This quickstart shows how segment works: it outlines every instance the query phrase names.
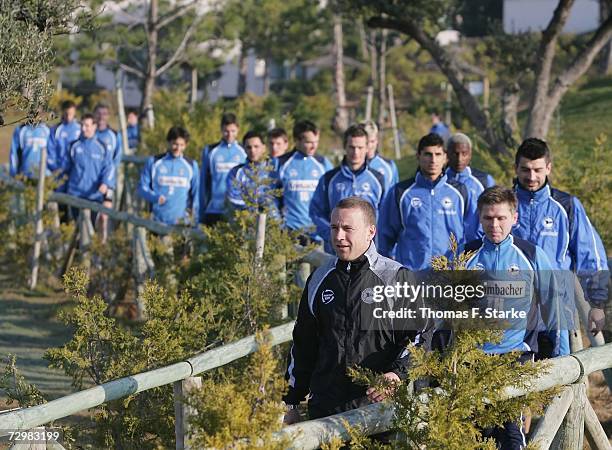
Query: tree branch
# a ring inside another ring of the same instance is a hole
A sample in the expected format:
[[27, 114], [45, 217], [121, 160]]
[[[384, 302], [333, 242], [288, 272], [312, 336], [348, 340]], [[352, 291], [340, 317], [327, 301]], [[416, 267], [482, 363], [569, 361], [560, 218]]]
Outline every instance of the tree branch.
[[155, 29], [159, 30], [175, 20], [181, 17], [195, 7], [197, 3], [197, 0], [194, 1], [179, 7], [172, 11], [159, 18], [159, 19], [154, 25]]
[[610, 15], [600, 26], [594, 35], [571, 63], [557, 78], [551, 92], [550, 97], [552, 101], [559, 101], [562, 96], [572, 84], [576, 82], [588, 69], [599, 52], [612, 38], [612, 15]]
[[191, 37], [194, 33], [198, 24], [200, 23], [202, 19], [196, 17], [187, 30], [180, 44], [177, 48], [173, 54], [164, 65], [158, 68], [155, 72], [155, 78], [161, 75], [175, 65], [183, 55], [188, 42]]
[[123, 63], [119, 63], [119, 67], [124, 71], [132, 74], [140, 78], [145, 78], [145, 73], [137, 69], [127, 65]]
[[494, 152], [507, 153], [507, 150], [502, 140], [497, 137], [486, 115], [476, 100], [463, 84], [464, 75], [458, 64], [456, 57], [448, 52], [436, 42], [434, 38], [430, 36], [414, 21], [405, 17], [401, 20], [388, 17], [372, 17], [367, 22], [368, 26], [373, 27], [394, 29], [411, 37], [423, 48], [427, 51], [450, 82], [458, 99], [471, 122]]

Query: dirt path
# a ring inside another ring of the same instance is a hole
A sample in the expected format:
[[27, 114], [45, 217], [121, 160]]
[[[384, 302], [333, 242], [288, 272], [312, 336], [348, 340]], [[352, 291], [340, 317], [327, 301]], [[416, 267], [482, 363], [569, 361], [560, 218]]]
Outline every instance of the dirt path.
[[29, 293], [24, 290], [1, 289], [0, 294], [0, 357], [3, 369], [8, 353], [17, 355], [17, 366], [28, 382], [33, 383], [50, 399], [66, 395], [72, 391], [69, 378], [65, 376], [62, 371], [48, 368], [43, 356], [47, 348], [60, 346], [70, 337], [66, 327], [56, 319], [56, 310], [68, 300], [62, 295], [46, 295], [39, 293]]

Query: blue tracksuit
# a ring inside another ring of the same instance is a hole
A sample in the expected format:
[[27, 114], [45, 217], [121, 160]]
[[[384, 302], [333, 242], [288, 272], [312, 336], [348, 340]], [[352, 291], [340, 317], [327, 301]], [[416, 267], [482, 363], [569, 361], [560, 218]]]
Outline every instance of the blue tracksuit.
[[79, 138], [81, 131], [81, 124], [76, 120], [69, 122], [61, 122], [51, 128], [48, 144], [48, 156], [47, 165], [50, 171], [54, 171], [62, 168], [67, 157], [70, 145]]
[[438, 134], [443, 139], [445, 143], [450, 137], [450, 130], [448, 126], [444, 123], [442, 122], [438, 122], [438, 123], [434, 125], [431, 127], [429, 132]]
[[384, 185], [385, 192], [388, 192], [391, 188], [393, 186], [399, 182], [399, 176], [397, 166], [395, 161], [383, 157], [377, 152], [373, 158], [368, 160], [368, 167], [372, 170], [376, 171], [382, 174], [384, 177], [385, 184]]
[[40, 164], [41, 148], [47, 148], [50, 131], [45, 124], [41, 123], [36, 126], [26, 124], [19, 126], [14, 130], [9, 155], [9, 174], [13, 177], [19, 174], [23, 174], [29, 178], [38, 178], [38, 173]]
[[127, 125], [127, 130], [128, 146], [130, 149], [134, 149], [138, 147], [138, 145], [140, 142], [140, 129], [138, 124], [134, 125]]
[[[190, 224], [197, 223], [199, 204], [199, 172], [197, 162], [183, 156], [175, 157], [169, 152], [148, 158], [142, 171], [138, 191], [139, 195], [151, 204], [154, 219], [170, 225], [181, 224]], [[166, 200], [161, 206], [158, 202], [162, 194]], [[188, 209], [192, 211], [193, 223], [190, 218]]]
[[283, 191], [283, 214], [286, 227], [292, 230], [308, 229], [314, 226], [309, 214], [309, 209], [313, 195], [320, 179], [324, 173], [333, 168], [331, 162], [323, 156], [316, 154], [311, 157], [295, 149], [281, 156], [278, 163], [279, 176]]
[[479, 218], [471, 214], [469, 204], [472, 200], [463, 184], [450, 180], [444, 175], [434, 182], [427, 179], [417, 172], [416, 177], [399, 183], [393, 187], [384, 200], [378, 220], [378, 245], [381, 255], [390, 255], [396, 243], [396, 259], [411, 270], [422, 270], [431, 268], [431, 257], [440, 255], [451, 256], [449, 248], [449, 235], [453, 232], [460, 246], [466, 242], [465, 230], [469, 227], [475, 227], [471, 224]]
[[[513, 230], [514, 235], [531, 242], [542, 248], [549, 258], [558, 275], [560, 290], [566, 294], [565, 300], [568, 310], [574, 306], [574, 285], [572, 271], [576, 272], [583, 288], [587, 300], [593, 305], [602, 307], [608, 297], [608, 288], [609, 270], [607, 265], [606, 254], [600, 237], [590, 222], [582, 205], [578, 199], [566, 193], [550, 187], [548, 181], [541, 189], [535, 192], [528, 191], [516, 184], [515, 189], [518, 199], [519, 219]], [[569, 337], [564, 330], [561, 344], [564, 352], [569, 352]]]
[[106, 148], [112, 155], [112, 159], [116, 169], [118, 169], [120, 163], [122, 158], [122, 154], [123, 150], [122, 145], [122, 139], [121, 134], [109, 127], [108, 127], [103, 130], [98, 129], [96, 132], [96, 137]]
[[385, 180], [379, 172], [371, 170], [366, 163], [358, 171], [353, 171], [343, 162], [340, 166], [325, 173], [319, 181], [312, 199], [309, 212], [311, 219], [315, 225], [317, 234], [324, 240], [325, 251], [333, 254], [330, 237], [330, 222], [332, 210], [340, 200], [352, 196], [356, 196], [369, 201], [377, 212], [383, 200], [385, 192], [384, 188]]
[[[467, 166], [463, 171], [458, 173], [453, 169], [449, 167], [446, 172], [449, 180], [455, 180], [465, 185], [474, 200], [470, 204], [472, 209], [469, 213], [477, 215], [477, 200], [481, 193], [487, 188], [495, 185], [495, 181], [491, 175], [485, 172]], [[483, 237], [483, 232], [479, 222], [475, 221], [473, 223], [477, 228], [468, 232], [474, 239]]]
[[256, 212], [261, 211], [266, 211], [270, 217], [280, 219], [279, 197], [280, 193], [280, 183], [276, 169], [276, 160], [266, 160], [258, 162], [248, 161], [233, 168], [228, 175], [227, 180], [226, 196], [230, 207], [239, 210], [247, 210]]
[[537, 336], [535, 332], [541, 313], [546, 329], [556, 336], [552, 356], [555, 357], [561, 354], [559, 335], [562, 328], [567, 329], [568, 323], [563, 316], [564, 312], [557, 281], [549, 259], [541, 248], [527, 241], [509, 235], [500, 244], [495, 244], [485, 238], [466, 244], [466, 250], [477, 251], [466, 263], [466, 269], [479, 269], [483, 271], [481, 282], [486, 280], [487, 288], [513, 288], [513, 291], [501, 294], [497, 292], [485, 296], [486, 306], [499, 311], [513, 311], [526, 313], [526, 318], [519, 317], [503, 319], [507, 323], [504, 328], [502, 341], [496, 344], [487, 342], [482, 349], [488, 353], [507, 353], [511, 351], [537, 352]]
[[223, 140], [215, 144], [205, 146], [201, 154], [202, 167], [200, 181], [200, 222], [204, 224], [204, 216], [207, 214], [223, 214], [225, 210], [225, 200], [227, 181], [227, 177], [231, 169], [240, 164], [246, 162], [246, 153], [242, 147], [236, 142], [229, 144]]
[[110, 189], [114, 189], [115, 185], [115, 168], [112, 158], [112, 154], [107, 150], [105, 146], [94, 137], [90, 139], [86, 139], [82, 136], [71, 145], [63, 170], [68, 176], [67, 186], [66, 190], [67, 194], [76, 196], [93, 201], [102, 202], [104, 197], [98, 190], [101, 184], [106, 184]]

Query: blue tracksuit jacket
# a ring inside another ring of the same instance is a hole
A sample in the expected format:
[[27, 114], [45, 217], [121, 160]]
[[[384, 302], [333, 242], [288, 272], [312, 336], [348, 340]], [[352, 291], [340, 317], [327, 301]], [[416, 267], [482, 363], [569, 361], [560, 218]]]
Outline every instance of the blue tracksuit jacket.
[[48, 127], [41, 123], [36, 126], [26, 124], [19, 126], [14, 130], [9, 155], [9, 174], [13, 177], [19, 174], [23, 174], [29, 178], [38, 178], [38, 174], [40, 162], [41, 149], [47, 147], [50, 131]]
[[50, 171], [54, 171], [62, 168], [67, 157], [70, 145], [79, 138], [81, 131], [81, 125], [76, 119], [71, 122], [61, 122], [51, 128], [48, 144], [48, 156], [47, 165]]
[[127, 127], [127, 131], [128, 145], [130, 149], [134, 149], [137, 148], [140, 141], [140, 129], [138, 124], [134, 125], [128, 125]]
[[[581, 202], [575, 197], [551, 187], [548, 182], [537, 192], [527, 191], [515, 183], [515, 189], [519, 202], [519, 215], [518, 222], [513, 229], [513, 235], [532, 242], [542, 248], [550, 259], [554, 269], [562, 271], [576, 271], [587, 298], [591, 304], [601, 306], [607, 301], [609, 272], [606, 253], [601, 238], [591, 223]], [[574, 292], [573, 283], [567, 287], [568, 292]], [[562, 277], [567, 280], [571, 277]]]
[[242, 147], [236, 142], [229, 144], [223, 140], [215, 144], [205, 146], [202, 152], [201, 159], [200, 194], [200, 222], [204, 223], [204, 216], [207, 214], [222, 214], [225, 210], [225, 199], [227, 183], [227, 177], [231, 169], [240, 164], [246, 162], [246, 153]]
[[67, 158], [65, 162], [63, 172], [68, 175], [68, 178], [66, 190], [67, 194], [76, 196], [90, 200], [99, 202], [103, 202], [103, 196], [98, 190], [99, 186], [104, 183], [112, 190], [115, 186], [115, 167], [112, 159], [112, 155], [101, 142], [94, 137], [90, 139], [86, 139], [82, 136], [71, 145]]
[[280, 207], [279, 203], [280, 189], [280, 183], [276, 169], [277, 162], [274, 160], [266, 160], [258, 162], [247, 160], [247, 162], [233, 168], [228, 175], [226, 193], [228, 203], [231, 208], [256, 212], [261, 211], [266, 211], [270, 217], [280, 219]]
[[325, 251], [333, 254], [330, 238], [330, 222], [332, 210], [340, 200], [352, 196], [356, 196], [369, 201], [377, 212], [383, 200], [385, 192], [384, 187], [385, 182], [384, 178], [379, 172], [371, 170], [366, 163], [358, 171], [353, 171], [343, 162], [339, 167], [325, 173], [319, 181], [311, 202], [309, 211], [310, 217], [316, 227], [316, 232], [324, 241]]
[[393, 186], [399, 182], [399, 176], [397, 166], [395, 161], [383, 157], [377, 152], [373, 158], [368, 160], [368, 167], [372, 170], [376, 171], [380, 173], [384, 176], [384, 186], [385, 192], [388, 192], [391, 188]]
[[463, 184], [450, 180], [444, 175], [434, 182], [427, 179], [417, 172], [416, 177], [399, 183], [393, 187], [384, 200], [378, 220], [378, 245], [381, 255], [390, 255], [396, 243], [396, 259], [411, 270], [423, 270], [431, 268], [431, 257], [441, 255], [451, 256], [449, 248], [449, 235], [453, 232], [460, 246], [466, 242], [466, 229], [475, 227], [472, 222], [478, 221], [478, 217], [470, 213], [469, 203], [472, 198]]
[[283, 192], [283, 215], [286, 227], [292, 230], [299, 230], [313, 227], [314, 225], [309, 215], [309, 207], [319, 180], [324, 173], [334, 168], [327, 158], [317, 154], [309, 156], [295, 149], [281, 156], [278, 162], [278, 170]]
[[500, 244], [495, 244], [485, 238], [466, 244], [466, 250], [477, 251], [466, 263], [466, 269], [478, 269], [484, 271], [482, 281], [486, 281], [488, 288], [513, 288], [513, 292], [505, 294], [491, 293], [485, 297], [486, 305], [498, 311], [514, 311], [527, 313], [527, 318], [507, 318], [502, 340], [499, 344], [488, 343], [484, 345], [483, 350], [489, 353], [506, 353], [512, 351], [537, 351], [537, 325], [541, 314], [547, 330], [557, 337], [554, 341], [552, 357], [567, 353], [567, 349], [561, 349], [559, 336], [561, 328], [567, 329], [568, 322], [564, 319], [562, 300], [559, 296], [557, 281], [549, 259], [543, 250], [529, 242], [509, 235]]
[[[170, 225], [181, 224], [197, 224], [199, 205], [199, 172], [197, 162], [183, 156], [175, 157], [169, 152], [148, 158], [142, 171], [138, 191], [139, 195], [151, 204], [154, 219]], [[165, 203], [161, 205], [157, 202], [162, 194], [165, 199]], [[189, 216], [189, 210], [191, 210], [193, 222]]]
[[[455, 180], [465, 185], [474, 201], [470, 202], [471, 208], [470, 214], [477, 215], [477, 200], [481, 193], [487, 188], [495, 185], [495, 181], [491, 175], [485, 172], [472, 168], [469, 166], [460, 173], [449, 167], [446, 171], [446, 174], [449, 180]], [[468, 231], [468, 235], [472, 236], [474, 239], [481, 238], [484, 236], [480, 222], [476, 221], [471, 223], [477, 227]]]
[[110, 127], [105, 128], [107, 129], [102, 130], [98, 129], [96, 132], [96, 136], [99, 141], [103, 143], [107, 150], [111, 153], [113, 162], [116, 169], [118, 168], [122, 158], [122, 154], [123, 150], [122, 145], [122, 138], [120, 133], [118, 133]]

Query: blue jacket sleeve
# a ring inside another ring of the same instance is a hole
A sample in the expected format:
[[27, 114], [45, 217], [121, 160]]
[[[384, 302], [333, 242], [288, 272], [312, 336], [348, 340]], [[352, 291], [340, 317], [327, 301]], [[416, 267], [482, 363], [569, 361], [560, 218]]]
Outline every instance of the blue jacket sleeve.
[[197, 225], [199, 216], [199, 207], [200, 209], [199, 200], [199, 182], [200, 178], [198, 163], [195, 161], [193, 161], [193, 176], [191, 181], [190, 192], [189, 194], [191, 211], [194, 225]]
[[60, 168], [60, 163], [59, 144], [57, 141], [55, 135], [58, 127], [57, 125], [51, 128], [47, 144], [47, 168], [52, 172]]
[[545, 326], [546, 332], [553, 344], [552, 357], [570, 354], [568, 329], [572, 328], [573, 318], [573, 305], [568, 305], [567, 298], [563, 290], [559, 289], [559, 284], [549, 259], [540, 247], [536, 247], [535, 267], [534, 273], [535, 293], [539, 301], [541, 316]]
[[102, 171], [100, 183], [105, 183], [110, 189], [115, 189], [116, 183], [116, 167], [114, 163], [112, 155], [110, 152], [106, 152], [106, 154]]
[[391, 257], [394, 247], [398, 240], [402, 227], [400, 211], [401, 205], [397, 205], [396, 200], [396, 189], [395, 185], [386, 195], [382, 203], [379, 216], [377, 230], [378, 242], [378, 252], [384, 256]]
[[496, 184], [496, 183], [493, 177], [489, 174], [487, 174], [486, 180], [487, 186], [486, 184], [485, 189], [489, 187], [495, 186]]
[[479, 219], [477, 208], [477, 199], [470, 189], [466, 188], [467, 196], [464, 215], [465, 243], [482, 238], [483, 236], [483, 231]]
[[297, 404], [304, 400], [310, 389], [310, 380], [315, 367], [319, 352], [317, 326], [316, 319], [310, 309], [308, 299], [308, 286], [310, 283], [310, 277], [307, 281], [299, 304], [298, 313], [293, 332], [293, 343], [289, 352], [288, 359], [287, 369], [285, 377], [288, 382], [288, 392], [282, 399], [288, 404]]
[[243, 197], [243, 191], [242, 186], [240, 182], [237, 178], [239, 166], [233, 167], [228, 174], [226, 181], [226, 199], [228, 203], [231, 208], [241, 210], [246, 208], [246, 203]]
[[316, 228], [316, 232], [326, 243], [330, 244], [330, 206], [328, 200], [327, 188], [324, 175], [319, 180], [311, 201], [309, 209], [309, 215]]
[[123, 151], [122, 140], [122, 135], [120, 132], [116, 132], [116, 147], [114, 152], [113, 161], [114, 164], [117, 169], [121, 163]]
[[207, 191], [207, 179], [209, 167], [208, 154], [208, 146], [206, 146], [202, 149], [201, 156], [201, 168], [199, 186], [199, 193], [200, 191], [199, 200], [200, 205], [199, 214], [199, 221], [203, 224], [203, 219], [207, 204], [208, 204], [208, 197], [209, 193]]
[[390, 162], [392, 171], [392, 177], [391, 184], [389, 187], [389, 189], [393, 186], [399, 182], [399, 175], [397, 165], [392, 159]]
[[149, 203], [153, 204], [157, 204], [159, 200], [160, 195], [153, 190], [152, 185], [152, 170], [154, 162], [154, 157], [149, 157], [146, 162], [142, 170], [138, 187], [138, 192], [139, 196]]
[[13, 132], [9, 156], [9, 174], [11, 177], [15, 177], [19, 171], [19, 159], [20, 146], [19, 137], [21, 126], [17, 126]]
[[577, 274], [588, 301], [594, 306], [602, 307], [608, 301], [608, 292], [609, 270], [606, 257], [607, 257], [601, 238], [595, 228], [591, 223], [581, 202], [574, 196], [573, 201], [574, 215], [573, 228], [570, 232], [569, 252], [572, 256], [573, 268]]

